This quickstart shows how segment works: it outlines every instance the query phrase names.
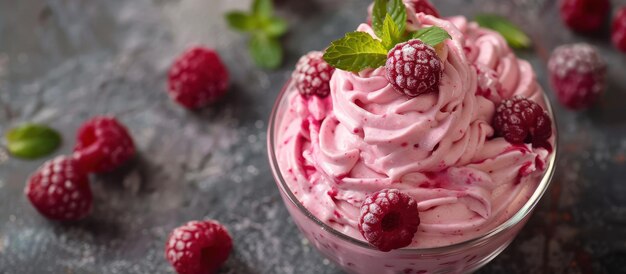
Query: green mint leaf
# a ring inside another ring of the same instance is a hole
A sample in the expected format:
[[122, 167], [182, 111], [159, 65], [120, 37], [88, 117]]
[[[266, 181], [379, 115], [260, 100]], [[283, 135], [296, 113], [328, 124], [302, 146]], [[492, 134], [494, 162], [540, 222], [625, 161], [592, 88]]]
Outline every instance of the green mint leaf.
[[332, 66], [339, 69], [348, 71], [357, 72], [367, 68], [377, 68], [385, 64], [387, 57], [387, 51], [381, 42], [365, 32], [352, 32], [347, 34], [342, 38], [333, 42], [324, 53], [324, 60]]
[[283, 19], [278, 17], [273, 17], [266, 21], [263, 27], [263, 30], [265, 34], [271, 37], [279, 37], [283, 35], [287, 32], [288, 28], [287, 22]]
[[252, 12], [255, 17], [260, 18], [268, 18], [272, 16], [273, 14], [273, 7], [272, 0], [254, 0], [252, 7]]
[[384, 21], [387, 14], [391, 16], [397, 27], [399, 31], [399, 33], [404, 34], [406, 27], [406, 21], [407, 17], [406, 8], [402, 0], [375, 0], [375, 1], [372, 13], [372, 23], [375, 34], [380, 37], [383, 35]]
[[522, 49], [530, 47], [531, 43], [530, 39], [522, 30], [507, 19], [503, 17], [497, 15], [489, 14], [476, 15], [475, 20], [480, 26], [494, 30], [501, 34], [505, 39], [510, 46], [518, 49]]
[[226, 19], [229, 26], [234, 29], [238, 31], [244, 32], [248, 32], [253, 31], [256, 27], [257, 23], [256, 22], [255, 17], [252, 16], [243, 12], [238, 11], [234, 11], [226, 14]]
[[29, 159], [33, 159], [48, 155], [58, 148], [61, 143], [61, 136], [54, 130], [46, 126], [32, 123], [28, 123], [9, 130], [5, 137], [7, 142], [7, 148], [12, 155], [19, 158]]
[[387, 14], [384, 21], [383, 26], [381, 39], [384, 46], [388, 51], [395, 46], [401, 39], [402, 35], [395, 23], [389, 14]]
[[273, 69], [277, 68], [282, 63], [283, 51], [278, 39], [262, 34], [255, 34], [250, 41], [249, 46], [250, 53], [253, 59], [257, 66], [264, 68]]
[[426, 44], [431, 46], [435, 46], [447, 39], [452, 39], [448, 32], [443, 29], [439, 27], [433, 26], [434, 27], [429, 27], [421, 29], [419, 31], [412, 33], [412, 39], [419, 39]]

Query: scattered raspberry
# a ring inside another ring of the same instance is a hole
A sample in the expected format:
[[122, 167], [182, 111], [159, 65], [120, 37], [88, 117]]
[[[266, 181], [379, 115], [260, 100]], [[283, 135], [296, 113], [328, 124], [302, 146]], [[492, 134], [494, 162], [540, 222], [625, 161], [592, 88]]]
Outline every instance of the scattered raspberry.
[[612, 41], [616, 48], [625, 53], [626, 53], [626, 7], [621, 7], [616, 14], [612, 24]]
[[415, 11], [417, 13], [423, 13], [425, 14], [434, 16], [439, 18], [441, 16], [440, 15], [437, 9], [427, 0], [409, 0], [407, 1], [405, 0], [405, 3], [412, 7]]
[[551, 120], [548, 114], [540, 105], [535, 102], [519, 96], [516, 96], [510, 99], [503, 100], [498, 107], [494, 119], [494, 128], [498, 136], [503, 136], [509, 142], [515, 144], [532, 143], [534, 147], [549, 147], [548, 139], [552, 134], [552, 125]]
[[86, 173], [82, 172], [76, 162], [72, 158], [64, 156], [59, 156], [54, 159], [47, 162], [36, 171], [30, 178], [25, 189], [25, 194], [32, 204], [41, 214], [50, 219], [62, 221], [70, 221], [82, 219], [90, 213], [92, 205], [92, 193], [89, 184], [89, 180]]
[[564, 45], [554, 50], [548, 64], [549, 73], [552, 86], [560, 102], [564, 105], [572, 109], [580, 109], [588, 107], [602, 94], [605, 89], [606, 81], [606, 64], [596, 50], [592, 46], [581, 43], [580, 44]]
[[168, 84], [170, 97], [185, 107], [191, 109], [195, 109], [203, 107], [215, 101], [226, 93], [228, 86], [229, 76], [226, 68], [215, 51], [202, 47], [194, 47], [185, 52], [175, 60], [169, 72]]
[[330, 88], [329, 81], [335, 69], [328, 64], [323, 59], [323, 53], [318, 51], [312, 51], [300, 58], [292, 75], [298, 90], [302, 95], [306, 96], [315, 95], [321, 97], [326, 97], [330, 92]]
[[165, 252], [166, 257], [179, 274], [203, 274], [216, 272], [219, 268], [227, 259], [232, 249], [232, 240], [227, 230], [219, 223], [215, 221], [191, 221], [184, 225], [173, 230], [169, 237]]
[[560, 11], [561, 17], [565, 24], [575, 31], [582, 32], [591, 32], [599, 30], [599, 29], [607, 18], [610, 8], [609, 0], [561, 0], [560, 5]]
[[391, 84], [397, 91], [405, 94], [410, 97], [415, 97], [421, 94], [439, 91], [439, 85], [442, 72], [442, 64], [434, 49], [430, 46], [417, 39], [416, 39], [396, 45], [388, 54], [386, 65], [386, 77]]
[[414, 199], [396, 189], [385, 189], [374, 193], [366, 198], [360, 209], [359, 230], [365, 239], [380, 250], [385, 252], [407, 246], [410, 244], [420, 222], [417, 204]]
[[89, 172], [109, 172], [115, 169], [134, 156], [135, 152], [133, 141], [126, 128], [113, 117], [103, 116], [99, 116], [87, 121], [79, 128], [77, 135], [77, 143], [74, 149], [74, 157], [79, 163], [84, 171]]

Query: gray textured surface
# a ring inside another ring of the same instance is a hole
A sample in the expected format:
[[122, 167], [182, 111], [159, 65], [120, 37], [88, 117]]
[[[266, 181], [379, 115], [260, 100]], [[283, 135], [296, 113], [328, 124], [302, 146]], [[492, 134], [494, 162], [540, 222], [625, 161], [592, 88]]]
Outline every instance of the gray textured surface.
[[[164, 241], [172, 228], [192, 219], [215, 218], [226, 224], [234, 236], [235, 249], [222, 273], [340, 273], [302, 239], [283, 206], [271, 175], [265, 153], [266, 123], [273, 101], [298, 57], [309, 50], [319, 49], [363, 21], [368, 1], [345, 1], [323, 0], [299, 1], [277, 0], [278, 10], [291, 23], [292, 31], [284, 40], [287, 52], [285, 64], [281, 70], [270, 72], [255, 69], [247, 57], [243, 37], [226, 29], [222, 17], [223, 12], [248, 6], [249, 1], [221, 0], [146, 0], [125, 1], [31, 0], [0, 0], [0, 133], [23, 121], [45, 122], [62, 131], [65, 142], [58, 154], [71, 151], [74, 131], [85, 118], [98, 114], [113, 113], [129, 126], [141, 154], [133, 163], [116, 173], [94, 178], [95, 209], [90, 218], [74, 224], [61, 224], [48, 221], [38, 215], [22, 195], [25, 179], [42, 161], [23, 161], [12, 159], [0, 149], [0, 273], [172, 273], [163, 255]], [[524, 58], [530, 59], [545, 87], [545, 59], [552, 48], [562, 43], [587, 40], [600, 47], [611, 66], [609, 91], [595, 109], [575, 114], [556, 106], [561, 136], [561, 153], [555, 181], [532, 219], [512, 246], [479, 273], [626, 273], [626, 111], [626, 58], [610, 48], [607, 32], [588, 38], [575, 35], [562, 28], [553, 0], [479, 1], [437, 0], [443, 15], [462, 14], [470, 15], [480, 10], [510, 15], [530, 33], [536, 43], [536, 52], [521, 52]], [[231, 72], [232, 87], [228, 96], [216, 105], [196, 113], [187, 112], [170, 102], [165, 93], [165, 73], [173, 57], [193, 42], [217, 48]]]

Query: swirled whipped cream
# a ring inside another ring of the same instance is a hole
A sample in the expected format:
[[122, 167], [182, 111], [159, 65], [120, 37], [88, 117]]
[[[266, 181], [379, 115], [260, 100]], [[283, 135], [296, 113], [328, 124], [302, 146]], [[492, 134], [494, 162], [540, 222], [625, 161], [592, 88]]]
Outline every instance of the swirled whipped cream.
[[[288, 106], [284, 112], [278, 114], [276, 149], [281, 173], [295, 196], [315, 216], [335, 229], [352, 237], [363, 240], [358, 230], [359, 208], [369, 194], [387, 188], [398, 189], [417, 200], [421, 222], [409, 248], [445, 246], [478, 237], [506, 221], [526, 203], [537, 187], [551, 153], [550, 148], [536, 148], [529, 144], [514, 145], [495, 135], [491, 123], [498, 103], [517, 94], [535, 101], [545, 108], [542, 90], [529, 63], [517, 58], [501, 36], [461, 17], [441, 19], [419, 13], [412, 19], [413, 27], [437, 26], [446, 30], [452, 37], [436, 48], [444, 68], [439, 91], [410, 98], [394, 90], [385, 77], [384, 67], [357, 73], [335, 70], [330, 82], [331, 94], [326, 98], [301, 96], [291, 84], [286, 92]], [[370, 26], [362, 24], [357, 29], [375, 36]]]

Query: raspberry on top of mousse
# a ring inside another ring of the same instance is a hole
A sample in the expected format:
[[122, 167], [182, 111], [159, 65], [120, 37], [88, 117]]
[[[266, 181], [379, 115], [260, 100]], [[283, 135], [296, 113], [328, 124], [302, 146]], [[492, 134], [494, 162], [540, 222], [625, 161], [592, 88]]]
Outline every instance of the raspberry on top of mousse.
[[382, 251], [388, 251], [408, 246], [411, 242], [420, 222], [416, 201], [412, 198], [396, 189], [385, 189], [374, 193], [366, 198], [360, 207], [359, 230], [363, 237], [370, 243]]
[[442, 72], [442, 64], [434, 49], [420, 40], [415, 39], [397, 45], [389, 52], [385, 67], [387, 79], [396, 90], [410, 97], [414, 97], [424, 93], [435, 92], [439, 92], [439, 85]]
[[323, 60], [323, 53], [319, 51], [313, 51], [308, 53], [300, 58], [292, 75], [292, 79], [294, 79], [298, 91], [304, 96], [309, 96], [314, 95], [322, 98], [328, 96], [330, 89], [329, 81], [335, 69]]

